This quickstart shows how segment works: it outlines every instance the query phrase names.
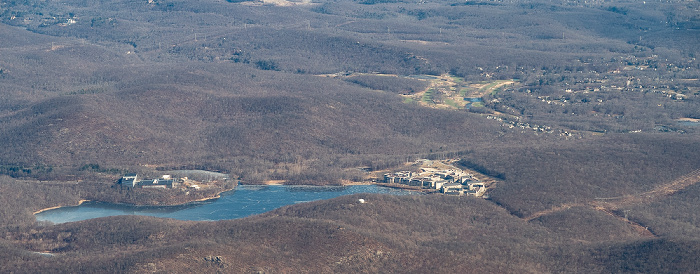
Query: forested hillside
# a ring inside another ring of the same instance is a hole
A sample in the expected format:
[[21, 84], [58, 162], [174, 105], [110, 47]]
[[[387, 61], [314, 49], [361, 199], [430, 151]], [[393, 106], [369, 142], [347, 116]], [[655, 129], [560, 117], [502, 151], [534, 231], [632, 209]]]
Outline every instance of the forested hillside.
[[[96, 219], [41, 228], [29, 232], [11, 231], [6, 233], [16, 244], [4, 247], [2, 271], [115, 272], [142, 272], [146, 271], [226, 273], [255, 272], [311, 271], [316, 272], [429, 272], [450, 273], [511, 272], [691, 272], [697, 269], [697, 240], [657, 239], [644, 237], [629, 229], [624, 222], [597, 212], [573, 211], [583, 222], [556, 222], [557, 215], [542, 221], [550, 227], [539, 222], [527, 223], [485, 200], [442, 196], [426, 196], [400, 197], [373, 195], [353, 195], [287, 207], [263, 215], [232, 221], [206, 222], [187, 222], [136, 216], [125, 216]], [[23, 251], [24, 247], [36, 250], [52, 250], [60, 255], [48, 257]], [[584, 236], [588, 231], [596, 229], [603, 234]], [[356, 201], [362, 197], [368, 202], [361, 204]], [[569, 215], [564, 220], [577, 220]]]
[[[691, 272], [697, 269], [697, 197], [700, 106], [700, 1], [429, 1], [397, 0], [296, 1], [74, 0], [25, 0], [0, 2], [0, 254], [1, 272], [298, 272], [301, 268], [310, 272], [578, 272]], [[341, 184], [348, 181], [369, 181], [369, 172], [400, 169], [404, 163], [421, 159], [460, 159], [458, 165], [498, 179], [484, 200], [441, 196], [401, 197], [370, 196], [367, 204], [357, 204], [360, 195], [297, 205], [246, 219], [201, 223], [138, 217], [105, 218], [58, 225], [38, 224], [31, 213], [48, 207], [77, 204], [80, 200], [131, 201], [143, 198], [161, 203], [167, 195], [129, 194], [113, 185], [121, 175], [133, 172], [147, 174], [180, 169], [220, 171], [245, 184], [281, 180], [289, 184]], [[48, 258], [33, 251], [55, 254]]]
[[[197, 164], [255, 179], [296, 176], [280, 169], [289, 164], [320, 167], [318, 163], [339, 162], [335, 167], [396, 165], [389, 158], [423, 157], [432, 152], [452, 152], [496, 145], [499, 139], [518, 144], [534, 138], [516, 130], [502, 129], [514, 123], [551, 127], [579, 139], [591, 133], [659, 132], [692, 133], [696, 128], [679, 125], [674, 118], [698, 118], [699, 65], [694, 57], [697, 51], [697, 19], [692, 12], [698, 6], [688, 2], [638, 4], [634, 2], [599, 4], [569, 2], [562, 4], [482, 2], [361, 2], [291, 3], [292, 7], [261, 3], [136, 1], [61, 2], [27, 1], [2, 4], [2, 57], [0, 64], [3, 90], [2, 113], [3, 164], [20, 170], [49, 165], [55, 177], [90, 163], [123, 170], [139, 165], [176, 166]], [[472, 108], [475, 113], [500, 113], [506, 124], [459, 112], [446, 113], [414, 106], [394, 94], [417, 94], [433, 84], [423, 78], [408, 79], [404, 76], [448, 74], [467, 81], [517, 80], [516, 84], [483, 95], [485, 108]], [[325, 79], [319, 74], [350, 75]], [[373, 79], [371, 74], [396, 76]], [[662, 39], [672, 33], [674, 39]], [[260, 172], [249, 172], [255, 166]]]

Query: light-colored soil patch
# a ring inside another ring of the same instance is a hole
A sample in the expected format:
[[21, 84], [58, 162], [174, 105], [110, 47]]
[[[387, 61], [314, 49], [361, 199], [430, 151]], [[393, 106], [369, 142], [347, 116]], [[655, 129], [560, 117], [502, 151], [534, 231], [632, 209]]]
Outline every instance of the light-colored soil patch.
[[420, 40], [399, 40], [402, 42], [410, 43], [414, 43], [422, 45], [449, 45], [449, 43], [443, 42], [428, 41]]
[[258, 1], [243, 2], [240, 4], [253, 6], [264, 5], [285, 6], [296, 6], [311, 5], [315, 4], [308, 0], [298, 1], [276, 0], [260, 0]]
[[510, 85], [515, 83], [515, 81], [511, 80], [500, 80], [496, 81], [483, 84], [477, 84], [473, 86], [479, 91], [471, 95], [476, 95], [470, 97], [480, 97], [493, 93], [499, 89], [507, 85]]
[[285, 180], [269, 180], [262, 183], [265, 185], [282, 185], [287, 181]]
[[343, 180], [342, 179], [341, 184], [345, 186], [356, 185], [371, 185], [372, 183], [373, 182], [367, 181], [358, 182], [354, 181], [347, 180]]

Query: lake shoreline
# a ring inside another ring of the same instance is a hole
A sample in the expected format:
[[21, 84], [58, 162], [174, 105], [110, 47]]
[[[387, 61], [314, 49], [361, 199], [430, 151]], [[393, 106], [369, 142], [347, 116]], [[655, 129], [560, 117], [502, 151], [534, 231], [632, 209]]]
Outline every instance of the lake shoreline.
[[80, 200], [79, 200], [77, 205], [67, 205], [57, 206], [41, 209], [32, 213], [34, 215], [44, 212], [49, 210], [62, 208], [67, 207], [79, 206], [86, 202], [90, 202], [92, 200], [88, 200], [82, 199]]
[[[106, 202], [92, 201], [79, 207], [62, 209], [58, 206], [57, 211], [49, 211], [36, 215], [37, 221], [48, 221], [56, 224], [79, 221], [95, 218], [122, 215], [142, 215], [192, 221], [210, 221], [235, 219], [266, 212], [283, 206], [312, 201], [335, 198], [339, 196], [363, 193], [383, 193], [397, 195], [420, 195], [420, 192], [391, 188], [373, 184], [367, 185], [328, 186], [300, 185], [242, 185], [234, 191], [220, 195], [219, 199], [212, 197], [191, 202], [192, 206], [183, 205], [183, 207], [154, 205], [139, 206], [128, 204], [118, 204]], [[87, 218], [78, 217], [84, 213]], [[208, 200], [217, 200], [210, 202], [202, 202]]]
[[[103, 203], [123, 206], [127, 206], [139, 208], [160, 207], [166, 208], [167, 207], [172, 207], [185, 206], [197, 203], [219, 199], [223, 193], [235, 191], [236, 187], [219, 192], [214, 196], [202, 198], [181, 203], [154, 205], [140, 204], [107, 202], [105, 201], [80, 199], [76, 205], [67, 205], [55, 206], [38, 210], [31, 213], [34, 215], [50, 210], [71, 207], [79, 206], [87, 202]], [[301, 185], [285, 184], [279, 180], [272, 180], [264, 182], [263, 184], [242, 184], [242, 186], [289, 186], [312, 187], [332, 187], [355, 186], [376, 185], [376, 186], [399, 189], [421, 193], [431, 193], [430, 191], [394, 184], [389, 184], [366, 182], [351, 182], [353, 181], [344, 182], [340, 185]]]
[[90, 202], [110, 204], [117, 205], [135, 207], [173, 207], [184, 206], [192, 204], [221, 198], [221, 194], [227, 192], [231, 191], [235, 191], [235, 188], [218, 192], [215, 196], [202, 198], [194, 200], [181, 203], [170, 204], [156, 205], [146, 205], [140, 204], [122, 203], [108, 202], [96, 200], [87, 200], [83, 199], [79, 200], [77, 205], [64, 205], [51, 207], [38, 210], [32, 213], [34, 215], [50, 210], [63, 208], [70, 207], [74, 207], [82, 205], [83, 203]]
[[[265, 181], [261, 184], [243, 184], [241, 185], [262, 186], [282, 185], [287, 186], [296, 186], [296, 184], [287, 184], [287, 180], [269, 180]], [[363, 185], [370, 185], [374, 184], [374, 183], [367, 181], [360, 182], [347, 180], [343, 180], [340, 185], [297, 185], [300, 186], [342, 186]]]

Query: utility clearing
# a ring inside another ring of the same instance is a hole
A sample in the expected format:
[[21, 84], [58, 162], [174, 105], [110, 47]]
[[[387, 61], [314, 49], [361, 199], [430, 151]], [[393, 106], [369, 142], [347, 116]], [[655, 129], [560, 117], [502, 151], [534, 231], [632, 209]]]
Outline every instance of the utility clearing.
[[564, 204], [545, 210], [537, 212], [529, 216], [522, 218], [526, 221], [530, 221], [540, 217], [569, 209], [573, 207], [588, 207], [603, 212], [620, 219], [626, 222], [635, 228], [643, 236], [656, 237], [653, 233], [646, 228], [633, 221], [629, 220], [627, 217], [620, 213], [621, 210], [637, 205], [650, 203], [672, 195], [690, 186], [700, 182], [700, 169], [692, 172], [668, 182], [661, 184], [653, 189], [645, 192], [615, 197], [603, 198], [597, 198], [591, 201], [587, 201], [576, 203], [570, 203]]

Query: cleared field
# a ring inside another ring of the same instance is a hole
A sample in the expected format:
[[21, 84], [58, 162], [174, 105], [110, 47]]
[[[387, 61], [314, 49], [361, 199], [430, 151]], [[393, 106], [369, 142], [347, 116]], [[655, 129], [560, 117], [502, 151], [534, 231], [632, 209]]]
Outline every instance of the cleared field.
[[[511, 86], [516, 84], [516, 80], [498, 80], [492, 81], [470, 82], [466, 81], [462, 78], [449, 75], [443, 75], [435, 78], [422, 77], [420, 78], [430, 81], [430, 85], [425, 91], [406, 96], [404, 102], [420, 102], [421, 105], [428, 107], [447, 109], [463, 109], [473, 107], [484, 107], [483, 103], [474, 100], [475, 98], [479, 99], [489, 94], [494, 95], [507, 86]], [[419, 76], [411, 76], [414, 78]]]

